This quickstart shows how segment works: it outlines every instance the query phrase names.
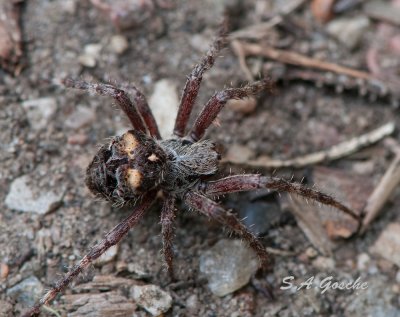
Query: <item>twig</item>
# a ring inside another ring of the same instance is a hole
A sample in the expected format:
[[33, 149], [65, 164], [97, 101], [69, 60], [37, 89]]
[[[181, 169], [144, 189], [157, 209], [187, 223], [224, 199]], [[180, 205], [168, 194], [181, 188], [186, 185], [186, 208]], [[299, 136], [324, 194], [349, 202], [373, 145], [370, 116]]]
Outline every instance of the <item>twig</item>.
[[[244, 165], [264, 168], [301, 167], [318, 163], [325, 161], [335, 160], [349, 155], [356, 152], [362, 148], [370, 145], [393, 133], [395, 128], [394, 122], [390, 122], [370, 132], [335, 145], [329, 149], [317, 152], [297, 158], [286, 160], [276, 160], [265, 157], [260, 157], [257, 159], [246, 162]], [[241, 162], [230, 159], [223, 162], [228, 162], [236, 164], [244, 164]]]
[[249, 43], [240, 42], [236, 41], [236, 43], [232, 45], [237, 49], [239, 47], [242, 56], [263, 56], [284, 63], [299, 66], [323, 70], [358, 78], [363, 79], [377, 79], [369, 73], [357, 70], [332, 63], [305, 56], [295, 52], [280, 50], [269, 46]]
[[283, 21], [285, 16], [289, 15], [289, 14], [297, 9], [306, 2], [304, 0], [295, 0], [286, 4], [278, 11], [276, 15], [275, 15], [266, 22], [261, 23], [245, 28], [241, 29], [230, 34], [230, 39], [259, 39], [265, 36], [268, 30], [279, 24]]
[[400, 151], [397, 149], [395, 157], [373, 192], [367, 201], [363, 212], [365, 216], [362, 226], [361, 233], [364, 233], [372, 221], [378, 216], [382, 209], [382, 208], [394, 190], [400, 182]]

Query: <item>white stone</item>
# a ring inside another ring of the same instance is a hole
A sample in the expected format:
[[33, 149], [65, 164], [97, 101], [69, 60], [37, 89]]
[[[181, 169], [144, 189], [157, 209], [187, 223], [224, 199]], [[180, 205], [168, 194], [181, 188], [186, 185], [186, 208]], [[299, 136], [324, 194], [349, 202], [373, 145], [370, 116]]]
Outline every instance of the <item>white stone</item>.
[[366, 31], [370, 24], [370, 22], [368, 18], [364, 16], [355, 16], [357, 17], [345, 18], [338, 18], [334, 20], [327, 24], [326, 28], [328, 33], [336, 37], [336, 38], [350, 49], [354, 49], [359, 43]]
[[34, 276], [25, 279], [7, 290], [7, 296], [17, 299], [17, 302], [26, 306], [30, 306], [34, 305], [36, 301], [39, 297], [43, 295], [44, 288], [40, 281]]
[[200, 258], [200, 271], [205, 274], [208, 280], [208, 285], [212, 293], [218, 296], [224, 296], [237, 290], [248, 283], [252, 275], [257, 271], [259, 264], [256, 254], [248, 246], [248, 245], [240, 240], [235, 240], [225, 239], [220, 241], [209, 250], [203, 253]]
[[84, 48], [84, 53], [79, 56], [78, 59], [80, 63], [84, 66], [89, 67], [95, 67], [98, 59], [100, 56], [100, 54], [102, 47], [100, 44], [93, 43], [91, 44], [87, 44]]
[[91, 123], [95, 120], [96, 116], [94, 110], [87, 106], [85, 106], [79, 105], [74, 112], [69, 115], [66, 120], [65, 123], [66, 126], [75, 130], [76, 130], [85, 126]]
[[110, 47], [112, 51], [118, 54], [122, 54], [129, 48], [129, 44], [127, 40], [124, 36], [120, 35], [115, 35], [111, 37], [110, 43]]
[[167, 79], [163, 79], [155, 83], [154, 91], [152, 95], [149, 100], [149, 104], [151, 109], [158, 124], [161, 136], [164, 138], [168, 138], [172, 135], [179, 103], [179, 99], [177, 91], [177, 87], [175, 83]]
[[25, 212], [31, 212], [41, 214], [45, 214], [53, 210], [61, 201], [63, 194], [62, 192], [56, 192], [51, 190], [39, 192], [36, 192], [35, 181], [29, 175], [25, 175], [16, 179], [11, 183], [10, 190], [5, 200], [6, 205], [8, 208], [17, 210]]
[[368, 254], [366, 253], [362, 253], [358, 255], [357, 260], [357, 266], [358, 270], [363, 271], [367, 270], [367, 269], [369, 265], [371, 260]]
[[95, 261], [95, 264], [99, 265], [103, 265], [107, 263], [112, 261], [116, 256], [118, 253], [118, 245], [113, 245]]
[[51, 120], [57, 109], [57, 104], [56, 99], [49, 97], [45, 97], [43, 98], [31, 100], [27, 100], [22, 103], [23, 108], [26, 110], [28, 120], [33, 129], [38, 130], [45, 128], [48, 124], [50, 120]]
[[158, 316], [168, 311], [172, 304], [172, 298], [170, 294], [164, 291], [159, 287], [155, 285], [144, 285], [142, 286], [138, 285], [134, 285], [130, 290], [131, 297], [133, 298], [138, 305], [142, 307], [152, 315], [154, 316]]

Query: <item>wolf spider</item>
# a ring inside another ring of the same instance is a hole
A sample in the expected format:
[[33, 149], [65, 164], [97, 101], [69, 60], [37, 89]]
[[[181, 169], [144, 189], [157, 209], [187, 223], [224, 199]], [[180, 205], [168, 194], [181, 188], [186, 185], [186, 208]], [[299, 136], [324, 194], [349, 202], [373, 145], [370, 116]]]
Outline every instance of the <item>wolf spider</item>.
[[[41, 306], [49, 302], [94, 261], [112, 246], [120, 242], [130, 229], [137, 224], [154, 201], [158, 192], [162, 190], [164, 199], [161, 215], [163, 251], [168, 272], [173, 278], [173, 226], [176, 215], [175, 204], [178, 199], [182, 201], [189, 207], [227, 227], [244, 239], [259, 257], [261, 267], [267, 267], [269, 263], [269, 255], [262, 243], [241, 222], [237, 217], [209, 197], [230, 193], [264, 188], [296, 194], [336, 208], [357, 219], [357, 215], [351, 210], [328, 195], [300, 184], [274, 177], [268, 177], [257, 174], [234, 175], [209, 182], [209, 177], [217, 173], [220, 156], [211, 140], [201, 140], [207, 130], [229, 99], [242, 99], [272, 87], [270, 80], [266, 79], [249, 84], [241, 88], [228, 88], [214, 94], [206, 104], [187, 133], [186, 127], [195, 102], [204, 73], [213, 66], [216, 56], [226, 42], [226, 27], [222, 27], [208, 52], [194, 68], [188, 77], [182, 95], [173, 133], [174, 137], [163, 141], [161, 137], [155, 120], [144, 96], [136, 87], [130, 87], [125, 91], [108, 84], [96, 84], [70, 79], [63, 79], [64, 86], [112, 97], [130, 120], [133, 128], [120, 136], [113, 137], [110, 142], [101, 147], [88, 167], [86, 173], [86, 184], [93, 194], [119, 205], [131, 204], [135, 206], [129, 216], [107, 233], [104, 239], [96, 245], [61, 279], [42, 298], [25, 316], [37, 315]], [[133, 97], [133, 102], [128, 96], [128, 92]]]

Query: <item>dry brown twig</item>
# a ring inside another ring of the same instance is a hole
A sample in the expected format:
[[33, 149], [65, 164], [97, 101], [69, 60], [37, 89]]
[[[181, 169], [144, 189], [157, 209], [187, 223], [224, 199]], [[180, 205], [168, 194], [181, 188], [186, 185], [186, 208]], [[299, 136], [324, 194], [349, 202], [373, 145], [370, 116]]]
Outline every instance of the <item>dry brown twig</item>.
[[[246, 166], [250, 166], [264, 168], [272, 168], [293, 167], [297, 168], [315, 164], [327, 161], [335, 160], [352, 154], [365, 147], [375, 143], [394, 132], [395, 126], [394, 122], [389, 122], [378, 128], [369, 132], [333, 146], [328, 149], [292, 159], [284, 160], [271, 159], [267, 157], [262, 156], [257, 159], [246, 162]], [[236, 164], [243, 164], [243, 162], [230, 159], [226, 159], [223, 161]]]
[[264, 37], [270, 29], [281, 23], [287, 15], [291, 13], [296, 10], [306, 2], [305, 0], [294, 0], [294, 1], [287, 3], [280, 8], [277, 13], [266, 22], [256, 24], [246, 28], [241, 29], [237, 31], [231, 33], [229, 36], [230, 39], [260, 39]]
[[392, 140], [391, 141], [387, 140], [391, 143], [390, 146], [394, 153], [395, 151], [395, 157], [371, 195], [367, 201], [364, 210], [363, 208], [364, 217], [362, 225], [361, 232], [364, 233], [368, 227], [372, 222], [381, 212], [383, 207], [391, 195], [395, 188], [399, 185], [400, 181], [400, 146], [396, 141]]
[[366, 80], [377, 79], [370, 74], [370, 73], [343, 66], [333, 63], [327, 62], [313, 58], [294, 52], [276, 49], [270, 46], [241, 42], [234, 39], [231, 44], [234, 51], [238, 56], [241, 62], [240, 65], [248, 76], [248, 70], [247, 65], [244, 69], [242, 66], [245, 57], [250, 56], [262, 56], [268, 58], [287, 64], [309, 68], [318, 69], [324, 71], [329, 71], [335, 73], [349, 76]]

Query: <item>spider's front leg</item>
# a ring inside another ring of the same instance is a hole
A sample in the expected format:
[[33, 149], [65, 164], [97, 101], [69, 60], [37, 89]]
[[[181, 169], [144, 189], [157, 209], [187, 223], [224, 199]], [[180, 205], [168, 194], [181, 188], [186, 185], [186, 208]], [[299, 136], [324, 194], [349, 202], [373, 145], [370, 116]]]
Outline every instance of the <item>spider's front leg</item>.
[[63, 291], [73, 280], [89, 266], [92, 262], [98, 258], [112, 246], [118, 244], [131, 228], [136, 225], [143, 216], [146, 210], [148, 210], [155, 198], [156, 194], [155, 192], [149, 192], [142, 200], [140, 204], [136, 206], [131, 214], [109, 232], [101, 242], [96, 245], [84, 256], [80, 262], [76, 265], [61, 279], [57, 282], [55, 286], [48, 291], [40, 300], [37, 304], [24, 314], [23, 317], [37, 316], [40, 312], [40, 307], [46, 304], [54, 299], [56, 295]]
[[216, 93], [211, 98], [207, 103], [197, 118], [188, 136], [193, 142], [200, 140], [204, 135], [206, 131], [211, 124], [216, 118], [218, 114], [230, 99], [243, 99], [243, 98], [255, 95], [265, 89], [272, 90], [272, 83], [270, 79], [265, 79], [252, 83], [241, 88], [229, 88]]
[[271, 259], [265, 248], [255, 235], [253, 235], [239, 219], [233, 214], [223, 208], [216, 202], [196, 192], [188, 192], [185, 196], [184, 201], [188, 206], [197, 210], [203, 214], [215, 220], [228, 227], [245, 240], [258, 256], [260, 260], [261, 267], [265, 269], [269, 269], [271, 264]]
[[134, 86], [127, 86], [127, 90], [132, 93], [135, 103], [132, 102], [125, 91], [109, 84], [95, 83], [90, 83], [83, 81], [66, 78], [62, 82], [66, 87], [84, 90], [101, 95], [113, 97], [120, 108], [121, 108], [128, 117], [134, 129], [138, 130], [146, 134], [146, 126], [149, 131], [150, 135], [159, 139], [161, 138], [158, 129], [156, 122], [148, 104], [143, 94]]
[[201, 59], [200, 63], [196, 65], [188, 77], [183, 91], [175, 123], [174, 134], [179, 137], [183, 137], [185, 132], [186, 126], [193, 108], [195, 101], [197, 97], [202, 79], [205, 72], [213, 66], [217, 55], [222, 48], [226, 44], [227, 30], [228, 28], [226, 19], [221, 26], [218, 34], [207, 54]]
[[334, 207], [342, 211], [358, 221], [361, 225], [361, 217], [352, 210], [328, 195], [299, 183], [293, 183], [281, 178], [263, 176], [258, 174], [248, 174], [246, 175], [236, 175], [227, 177], [222, 179], [201, 184], [200, 189], [205, 195], [216, 196], [234, 192], [255, 190], [256, 189], [264, 188], [291, 193], [294, 193], [321, 203], [327, 205]]

